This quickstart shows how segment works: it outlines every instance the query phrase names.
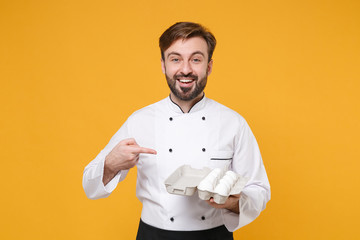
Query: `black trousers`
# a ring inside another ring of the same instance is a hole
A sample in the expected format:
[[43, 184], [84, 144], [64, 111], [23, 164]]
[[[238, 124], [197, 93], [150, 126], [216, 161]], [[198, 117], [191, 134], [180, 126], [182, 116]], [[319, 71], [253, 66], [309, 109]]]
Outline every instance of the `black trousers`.
[[194, 231], [172, 231], [160, 229], [156, 228], [145, 223], [140, 219], [140, 221], [137, 235], [136, 240], [233, 240], [233, 233], [228, 231], [224, 225], [214, 228], [206, 230]]

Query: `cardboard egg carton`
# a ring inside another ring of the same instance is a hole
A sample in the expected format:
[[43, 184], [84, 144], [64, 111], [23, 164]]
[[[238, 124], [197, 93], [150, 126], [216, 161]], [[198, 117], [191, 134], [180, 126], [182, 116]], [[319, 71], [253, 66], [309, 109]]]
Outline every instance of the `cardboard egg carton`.
[[[195, 169], [188, 165], [183, 165], [174, 171], [165, 181], [165, 185], [168, 192], [172, 194], [184, 195], [185, 196], [190, 196], [194, 194], [197, 189], [198, 193], [200, 199], [204, 200], [208, 200], [212, 197], [216, 203], [221, 204], [225, 203], [226, 199], [231, 195], [241, 194], [240, 193], [245, 186], [248, 180], [240, 175], [236, 174], [237, 180], [231, 188], [229, 194], [225, 195], [221, 195], [217, 193], [213, 190], [207, 190], [199, 189], [198, 186], [203, 179], [212, 171], [208, 168], [199, 169]], [[213, 187], [215, 187], [223, 176], [227, 170], [227, 168], [223, 168], [220, 172]]]
[[183, 165], [177, 169], [165, 180], [165, 184], [166, 188], [169, 193], [174, 194], [190, 196], [194, 194], [198, 185], [201, 181], [211, 170], [208, 168], [199, 169], [195, 169], [188, 165]]

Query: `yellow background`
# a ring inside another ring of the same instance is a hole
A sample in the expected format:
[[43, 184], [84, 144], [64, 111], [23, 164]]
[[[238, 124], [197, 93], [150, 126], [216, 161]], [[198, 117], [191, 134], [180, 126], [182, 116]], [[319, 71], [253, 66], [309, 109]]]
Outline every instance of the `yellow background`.
[[136, 171], [132, 170], [128, 177], [109, 198], [93, 201], [86, 198], [81, 185], [83, 168], [93, 159], [132, 112], [166, 97], [169, 91], [161, 71], [158, 38], [165, 29], [177, 21], [193, 21], [202, 23], [214, 33], [218, 41], [214, 56], [214, 67], [206, 89], [206, 95], [235, 110], [247, 119], [259, 143], [272, 189], [272, 198], [264, 212], [251, 224], [235, 232], [236, 239], [360, 239], [359, 179], [360, 155], [359, 145], [360, 121], [360, 0], [233, 1], [221, 0], [175, 1], [171, 0], [151, 1], [96, 1], [78, 0], [40, 1], [0, 0], [0, 98], [1, 103], [0, 138], [1, 180], [0, 239], [135, 239], [142, 204], [135, 197]]

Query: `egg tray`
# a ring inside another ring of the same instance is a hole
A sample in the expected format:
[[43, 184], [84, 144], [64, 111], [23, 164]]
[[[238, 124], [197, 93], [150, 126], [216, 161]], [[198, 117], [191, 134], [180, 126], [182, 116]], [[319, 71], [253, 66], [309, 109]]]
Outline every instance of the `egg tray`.
[[[206, 167], [202, 169], [195, 169], [188, 165], [183, 165], [175, 170], [165, 181], [165, 186], [167, 191], [172, 194], [182, 195], [186, 196], [190, 196], [194, 194], [197, 189], [198, 193], [200, 199], [204, 200], [208, 200], [212, 197], [216, 203], [221, 204], [225, 203], [226, 199], [231, 195], [240, 194], [242, 190], [245, 186], [248, 180], [245, 178], [237, 174], [238, 178], [236, 182], [231, 189], [229, 195], [223, 196], [217, 193], [209, 191], [204, 191], [197, 188], [199, 184], [212, 170]], [[227, 169], [222, 169], [220, 176], [223, 176]]]

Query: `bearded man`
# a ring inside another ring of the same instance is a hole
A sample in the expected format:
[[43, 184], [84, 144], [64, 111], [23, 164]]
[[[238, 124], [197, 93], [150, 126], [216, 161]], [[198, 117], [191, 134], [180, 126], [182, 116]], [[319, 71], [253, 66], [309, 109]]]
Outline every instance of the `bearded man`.
[[[109, 196], [124, 178], [132, 167], [137, 166], [137, 178], [136, 195], [143, 205], [137, 237], [142, 240], [155, 239], [233, 239], [233, 232], [251, 222], [265, 209], [266, 204], [270, 199], [270, 187], [257, 142], [244, 118], [234, 111], [206, 97], [204, 91], [208, 77], [212, 70], [213, 64], [212, 56], [216, 45], [216, 40], [213, 34], [199, 24], [190, 22], [179, 22], [168, 28], [161, 36], [159, 42], [161, 53], [161, 66], [170, 90], [170, 95], [164, 99], [139, 110], [132, 114], [111, 139], [107, 146], [85, 168], [83, 176], [83, 186], [86, 194], [91, 200]], [[182, 165], [189, 165], [194, 168], [201, 169], [205, 167], [212, 169], [219, 168], [227, 168], [239, 175], [249, 179], [246, 185], [239, 195], [230, 195], [223, 204], [217, 204], [212, 198], [206, 201], [202, 200], [195, 194], [191, 196], [181, 196], [168, 193], [164, 184], [167, 177]]]

